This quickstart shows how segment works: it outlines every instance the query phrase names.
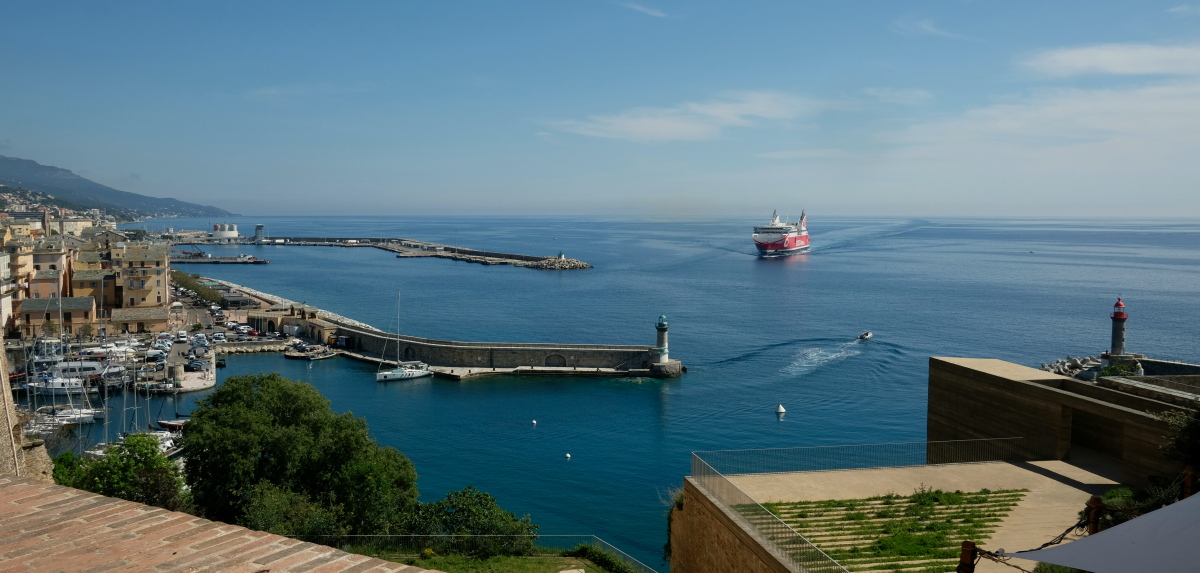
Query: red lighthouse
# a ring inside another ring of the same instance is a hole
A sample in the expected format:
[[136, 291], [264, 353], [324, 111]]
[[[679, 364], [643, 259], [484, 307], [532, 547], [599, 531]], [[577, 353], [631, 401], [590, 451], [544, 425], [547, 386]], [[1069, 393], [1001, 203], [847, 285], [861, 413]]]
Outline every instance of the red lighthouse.
[[1127, 317], [1125, 310], [1125, 305], [1119, 297], [1111, 313], [1112, 327], [1110, 355], [1121, 355], [1125, 354], [1125, 324]]

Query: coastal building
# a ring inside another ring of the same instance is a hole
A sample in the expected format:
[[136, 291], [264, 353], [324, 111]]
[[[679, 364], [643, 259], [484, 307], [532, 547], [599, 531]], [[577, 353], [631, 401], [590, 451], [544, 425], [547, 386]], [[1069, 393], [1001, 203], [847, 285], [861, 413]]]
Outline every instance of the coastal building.
[[94, 325], [96, 310], [94, 298], [88, 297], [59, 297], [55, 298], [27, 299], [20, 304], [21, 323], [24, 337], [34, 337], [44, 334], [56, 335], [60, 333], [64, 335], [82, 334], [83, 325]]
[[117, 307], [118, 300], [116, 294], [116, 274], [110, 269], [90, 269], [77, 269], [71, 275], [69, 296], [78, 297], [90, 297], [96, 300], [98, 312], [103, 309], [105, 316]]
[[142, 307], [120, 308], [113, 310], [109, 322], [114, 326], [116, 333], [123, 333], [170, 332], [170, 309], [165, 306], [154, 306], [152, 307]]

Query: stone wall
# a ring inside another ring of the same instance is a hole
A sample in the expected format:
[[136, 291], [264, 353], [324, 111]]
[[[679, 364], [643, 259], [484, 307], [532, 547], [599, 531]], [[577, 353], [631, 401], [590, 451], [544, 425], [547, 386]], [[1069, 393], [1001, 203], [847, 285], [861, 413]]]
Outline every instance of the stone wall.
[[781, 558], [765, 548], [759, 533], [742, 526], [738, 516], [709, 495], [689, 477], [684, 480], [683, 509], [673, 509], [670, 535], [671, 551], [670, 572], [675, 573], [700, 573], [723, 572], [755, 573], [796, 573], [800, 570], [786, 564]]
[[1147, 376], [1173, 376], [1200, 375], [1200, 365], [1189, 364], [1180, 362], [1157, 360], [1143, 358], [1138, 360]]
[[0, 475], [18, 475], [40, 483], [52, 483], [53, 464], [42, 441], [25, 439], [22, 426], [29, 416], [16, 410], [7, 373], [9, 372], [5, 353], [0, 353], [0, 373], [5, 373], [0, 378], [0, 426], [4, 427], [0, 435]]
[[[1121, 462], [1124, 483], [1137, 486], [1147, 483], [1149, 476], [1174, 476], [1181, 470], [1178, 464], [1164, 458], [1157, 450], [1167, 432], [1167, 426], [1153, 414], [1181, 408], [999, 360], [934, 357], [930, 359], [927, 434], [929, 441], [987, 438], [1023, 437], [1042, 441], [1050, 446], [1056, 459], [1067, 459], [1072, 445], [1098, 450]], [[1036, 452], [1030, 452], [1031, 459], [1036, 459]]]
[[[405, 361], [418, 360], [434, 366], [515, 368], [521, 366], [564, 366], [568, 367], [632, 369], [651, 367], [653, 346], [595, 345], [569, 345], [546, 343], [492, 343], [445, 341], [405, 336], [399, 336], [399, 357]], [[396, 335], [339, 324], [334, 335], [346, 338], [346, 347], [352, 350], [381, 355], [393, 360], [397, 355]]]

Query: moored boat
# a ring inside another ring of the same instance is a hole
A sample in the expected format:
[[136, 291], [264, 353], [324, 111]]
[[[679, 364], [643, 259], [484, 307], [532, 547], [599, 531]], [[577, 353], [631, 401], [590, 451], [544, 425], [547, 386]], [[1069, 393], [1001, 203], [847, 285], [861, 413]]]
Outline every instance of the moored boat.
[[780, 220], [777, 211], [775, 211], [769, 224], [754, 227], [753, 239], [760, 256], [765, 257], [784, 256], [808, 251], [810, 246], [808, 232], [806, 226], [806, 216], [803, 211], [799, 220], [793, 224]]

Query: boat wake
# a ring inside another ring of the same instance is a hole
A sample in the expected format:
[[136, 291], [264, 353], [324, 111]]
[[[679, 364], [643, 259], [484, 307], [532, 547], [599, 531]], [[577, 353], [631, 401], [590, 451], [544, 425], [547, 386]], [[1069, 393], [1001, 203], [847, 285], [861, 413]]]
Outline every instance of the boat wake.
[[832, 347], [813, 347], [800, 349], [796, 354], [792, 362], [780, 370], [782, 373], [793, 378], [809, 374], [824, 366], [856, 356], [862, 353], [862, 346], [857, 339], [853, 341], [842, 343]]

